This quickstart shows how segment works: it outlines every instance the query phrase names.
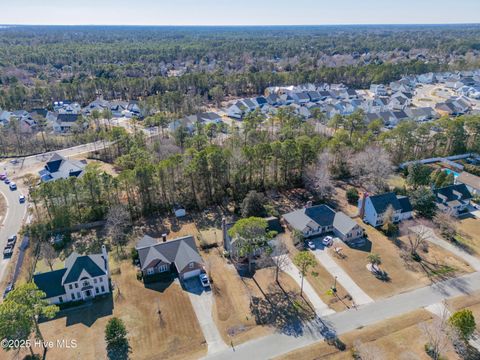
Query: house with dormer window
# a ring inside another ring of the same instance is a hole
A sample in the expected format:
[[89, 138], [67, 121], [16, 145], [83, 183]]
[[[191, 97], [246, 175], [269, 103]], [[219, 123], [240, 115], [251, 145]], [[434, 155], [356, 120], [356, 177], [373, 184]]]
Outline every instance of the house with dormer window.
[[105, 246], [102, 246], [102, 253], [89, 255], [80, 255], [74, 251], [65, 261], [65, 268], [43, 273], [35, 274], [32, 279], [39, 289], [45, 292], [47, 301], [52, 304], [59, 304], [76, 301], [82, 301], [91, 300], [98, 296], [110, 293], [108, 255]]
[[436, 203], [437, 207], [440, 211], [448, 213], [454, 216], [458, 216], [466, 211], [469, 205], [472, 198], [472, 195], [465, 184], [458, 184], [436, 189], [433, 191], [436, 197]]

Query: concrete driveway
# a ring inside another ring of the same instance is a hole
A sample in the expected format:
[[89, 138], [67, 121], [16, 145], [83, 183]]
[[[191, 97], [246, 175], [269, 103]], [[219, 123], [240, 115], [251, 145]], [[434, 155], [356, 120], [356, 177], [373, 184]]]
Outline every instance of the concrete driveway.
[[208, 346], [208, 354], [212, 354], [226, 349], [227, 347], [220, 334], [213, 319], [212, 311], [214, 299], [211, 289], [205, 290], [197, 277], [184, 281], [184, 287], [188, 294]]
[[[345, 271], [335, 261], [330, 255], [325, 247], [321, 242], [322, 237], [311, 240], [315, 243], [316, 248], [313, 252], [317, 259], [326, 269], [343, 287], [350, 295], [353, 299], [356, 305], [361, 305], [373, 302], [373, 299], [365, 293]], [[333, 246], [347, 246], [342, 241], [335, 237]]]

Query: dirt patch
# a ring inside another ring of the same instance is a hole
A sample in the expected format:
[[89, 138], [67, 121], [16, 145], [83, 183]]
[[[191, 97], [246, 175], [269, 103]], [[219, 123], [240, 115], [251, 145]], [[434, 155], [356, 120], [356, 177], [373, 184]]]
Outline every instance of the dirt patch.
[[[326, 359], [333, 360], [343, 360], [352, 359], [352, 350], [356, 341], [376, 347], [381, 359], [411, 359], [428, 360], [432, 359], [425, 352], [424, 345], [427, 341], [419, 325], [423, 322], [431, 321], [433, 315], [425, 310], [418, 310], [411, 313], [398, 317], [386, 320], [380, 323], [347, 333], [340, 336], [340, 340], [347, 346], [343, 352], [323, 341], [287, 354], [277, 358], [277, 360], [285, 360], [289, 359], [302, 360]], [[443, 354], [446, 358], [454, 360], [458, 358], [450, 346], [447, 351]]]

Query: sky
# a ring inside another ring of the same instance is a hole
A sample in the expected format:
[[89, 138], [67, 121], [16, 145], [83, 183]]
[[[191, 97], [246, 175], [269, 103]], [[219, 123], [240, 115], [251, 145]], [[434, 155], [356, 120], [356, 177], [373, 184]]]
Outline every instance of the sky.
[[480, 0], [74, 0], [0, 0], [0, 24], [82, 25], [318, 25], [341, 24], [426, 24], [461, 23], [480, 23]]

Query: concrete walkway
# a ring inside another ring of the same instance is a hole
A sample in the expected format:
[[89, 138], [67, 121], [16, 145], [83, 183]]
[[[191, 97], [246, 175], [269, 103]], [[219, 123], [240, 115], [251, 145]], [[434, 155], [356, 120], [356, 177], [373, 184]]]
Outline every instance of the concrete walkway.
[[228, 348], [220, 334], [213, 319], [212, 310], [214, 298], [211, 291], [205, 291], [197, 278], [186, 281], [185, 287], [189, 296], [195, 313], [208, 346], [208, 355], [227, 349]]
[[426, 240], [441, 247], [467, 262], [475, 271], [480, 271], [480, 259], [473, 256], [461, 248], [456, 246], [453, 244], [438, 237], [431, 228], [422, 225], [418, 225], [410, 228], [410, 230], [416, 233], [424, 233]]
[[[321, 299], [316, 292], [307, 279], [304, 279], [303, 288], [303, 292], [307, 297], [310, 302], [313, 306], [317, 315], [319, 316], [323, 316], [335, 313], [335, 311], [329, 308]], [[284, 272], [291, 276], [297, 283], [300, 288], [301, 284], [301, 277], [300, 272], [296, 266], [288, 258], [288, 264], [289, 265], [285, 266]]]
[[316, 320], [304, 327], [304, 333], [299, 336], [291, 336], [281, 333], [277, 333], [261, 338], [250, 341], [235, 347], [235, 351], [228, 349], [206, 357], [209, 359], [224, 360], [244, 360], [269, 359], [312, 344], [324, 339], [326, 335], [341, 334], [416, 310], [440, 303], [444, 300], [458, 296], [470, 294], [475, 291], [480, 290], [480, 273], [476, 272], [408, 292], [384, 299], [360, 307], [333, 314]]
[[326, 269], [332, 276], [337, 278], [337, 280], [350, 295], [354, 299], [355, 304], [360, 305], [367, 304], [373, 302], [373, 299], [364, 292], [353, 280], [335, 261], [328, 252], [326, 248], [317, 248], [317, 249], [313, 251], [316, 257], [319, 261]]

